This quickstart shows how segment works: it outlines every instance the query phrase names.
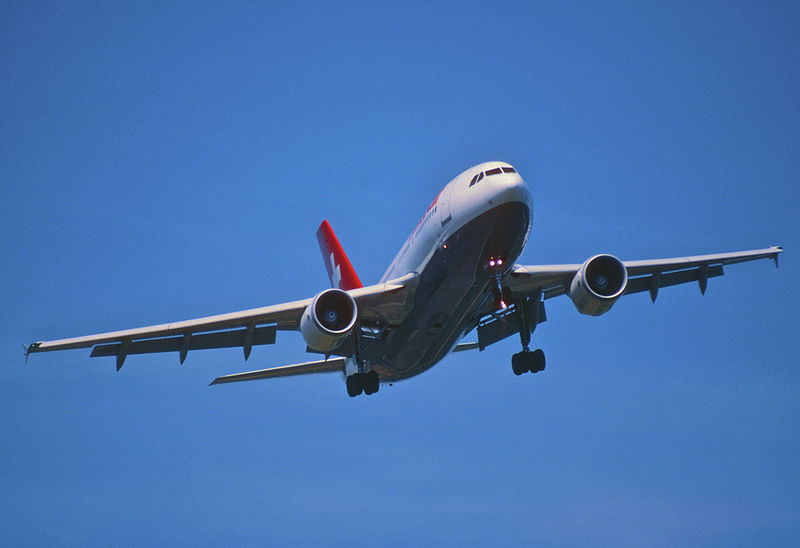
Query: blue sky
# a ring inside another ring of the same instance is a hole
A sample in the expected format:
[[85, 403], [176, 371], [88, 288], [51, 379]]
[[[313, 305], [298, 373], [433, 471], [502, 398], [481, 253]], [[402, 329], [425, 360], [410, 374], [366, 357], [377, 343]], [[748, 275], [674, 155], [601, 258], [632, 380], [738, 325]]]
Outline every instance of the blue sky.
[[[0, 7], [0, 304], [0, 545], [309, 544], [616, 546], [792, 546], [800, 534], [800, 376], [796, 348], [800, 185], [800, 11], [795, 3], [481, 3], [322, 4], [6, 3]], [[631, 260], [785, 245], [780, 270], [765, 261], [731, 268], [701, 297], [696, 285], [663, 290], [654, 306], [645, 295], [630, 296], [600, 319], [582, 317], [564, 297], [548, 302], [548, 321], [537, 329], [533, 341], [549, 355], [545, 373], [516, 378], [509, 365], [518, 344], [513, 338], [484, 352], [450, 356], [425, 374], [383, 389], [377, 396], [349, 399], [337, 376], [291, 378], [209, 388], [217, 375], [306, 360], [300, 335], [284, 332], [276, 346], [256, 348], [247, 363], [236, 349], [193, 353], [181, 367], [176, 356], [132, 356], [118, 374], [111, 359], [90, 359], [86, 350], [35, 356], [25, 366], [20, 343], [180, 320], [312, 296], [328, 284], [314, 233], [321, 219], [329, 219], [364, 283], [376, 282], [439, 189], [462, 170], [487, 160], [509, 161], [526, 177], [535, 199], [534, 226], [522, 263], [574, 263], [604, 251]]]

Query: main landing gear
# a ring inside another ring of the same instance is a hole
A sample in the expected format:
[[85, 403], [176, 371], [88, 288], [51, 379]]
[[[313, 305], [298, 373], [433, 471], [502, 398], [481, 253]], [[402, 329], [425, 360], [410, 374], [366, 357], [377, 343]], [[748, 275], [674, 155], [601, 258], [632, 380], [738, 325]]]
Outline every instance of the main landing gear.
[[361, 394], [362, 392], [367, 395], [371, 395], [378, 392], [379, 388], [379, 378], [377, 372], [371, 371], [368, 373], [356, 373], [349, 376], [346, 379], [347, 392], [350, 397], [355, 397]]
[[351, 374], [346, 377], [346, 382], [347, 392], [350, 397], [355, 397], [363, 393], [367, 395], [371, 395], [377, 393], [379, 389], [380, 380], [377, 372], [373, 370], [368, 372], [364, 372], [365, 366], [361, 356], [360, 339], [359, 334], [360, 326], [356, 325], [353, 336], [354, 350], [353, 358], [358, 368], [358, 372]]
[[[523, 349], [522, 352], [517, 353], [512, 356], [512, 369], [515, 375], [521, 375], [526, 372], [535, 373], [545, 370], [546, 361], [544, 352], [540, 349], [534, 351], [530, 351], [529, 346], [532, 332], [531, 325], [534, 330], [539, 321], [539, 306], [541, 299], [541, 294], [533, 302], [533, 306], [529, 308], [527, 299], [521, 299], [516, 303], [517, 315], [520, 337]], [[528, 319], [529, 311], [535, 317]]]

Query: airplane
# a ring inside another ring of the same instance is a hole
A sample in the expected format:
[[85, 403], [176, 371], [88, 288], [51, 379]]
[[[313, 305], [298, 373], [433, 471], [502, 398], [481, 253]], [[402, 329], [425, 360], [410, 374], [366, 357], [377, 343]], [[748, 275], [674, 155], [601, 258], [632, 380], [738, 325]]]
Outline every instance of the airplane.
[[[378, 283], [364, 287], [327, 220], [323, 221], [316, 233], [331, 285], [311, 298], [203, 318], [73, 338], [32, 343], [25, 353], [94, 347], [90, 356], [114, 356], [119, 371], [129, 354], [177, 352], [182, 365], [190, 350], [241, 347], [247, 361], [253, 346], [276, 343], [276, 331], [300, 331], [309, 351], [324, 359], [217, 377], [211, 384], [337, 371], [343, 376], [349, 397], [376, 394], [380, 386], [423, 373], [451, 353], [484, 348], [518, 334], [522, 350], [511, 357], [513, 374], [543, 372], [546, 362], [543, 350], [530, 350], [531, 337], [538, 324], [546, 321], [545, 301], [566, 294], [580, 313], [596, 317], [607, 313], [621, 296], [647, 291], [654, 303], [661, 288], [695, 281], [704, 294], [709, 278], [723, 276], [723, 266], [760, 259], [773, 259], [777, 267], [781, 246], [748, 251], [653, 260], [622, 261], [609, 254], [597, 254], [578, 264], [550, 265], [520, 265], [516, 262], [527, 242], [532, 226], [532, 196], [526, 183], [516, 169], [506, 162], [486, 162], [468, 169], [447, 184], [435, 198]], [[478, 341], [459, 342], [474, 330]]]

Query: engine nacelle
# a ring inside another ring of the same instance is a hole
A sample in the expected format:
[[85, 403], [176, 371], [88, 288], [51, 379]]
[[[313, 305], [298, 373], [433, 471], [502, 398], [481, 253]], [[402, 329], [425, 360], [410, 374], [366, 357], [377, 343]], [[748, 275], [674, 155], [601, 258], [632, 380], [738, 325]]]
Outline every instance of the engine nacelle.
[[333, 288], [326, 290], [316, 295], [301, 317], [300, 324], [300, 330], [303, 337], [310, 348], [320, 352], [328, 352], [340, 346], [353, 329], [357, 318], [357, 304], [349, 294], [342, 290]]
[[572, 280], [569, 290], [570, 297], [580, 313], [594, 316], [598, 316], [608, 311], [625, 290], [628, 278], [626, 268], [620, 260], [610, 255], [598, 255], [587, 260], [581, 267]]

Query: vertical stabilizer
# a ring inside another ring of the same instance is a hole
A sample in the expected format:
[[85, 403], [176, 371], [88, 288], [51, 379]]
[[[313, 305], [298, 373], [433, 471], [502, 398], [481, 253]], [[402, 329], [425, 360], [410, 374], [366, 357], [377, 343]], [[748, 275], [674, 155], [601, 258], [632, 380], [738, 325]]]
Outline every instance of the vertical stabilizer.
[[339, 241], [327, 220], [324, 220], [316, 233], [320, 247], [332, 287], [344, 290], [356, 289], [362, 287], [362, 284], [355, 272]]

